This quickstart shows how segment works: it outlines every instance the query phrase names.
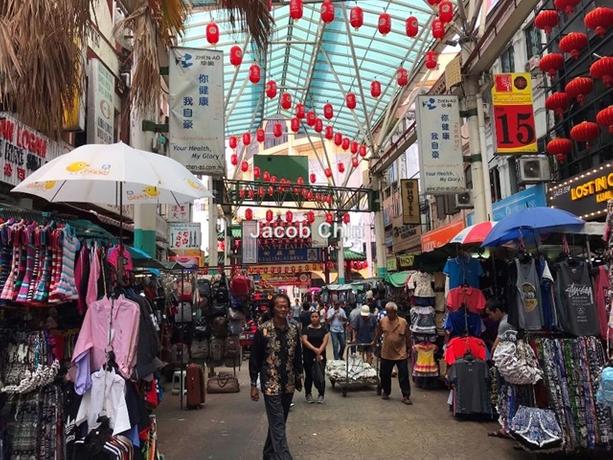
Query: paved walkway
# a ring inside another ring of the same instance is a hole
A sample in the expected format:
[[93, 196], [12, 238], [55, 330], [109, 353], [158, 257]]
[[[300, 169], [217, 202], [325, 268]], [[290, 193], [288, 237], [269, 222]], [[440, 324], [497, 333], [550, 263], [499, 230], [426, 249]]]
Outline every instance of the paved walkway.
[[[497, 428], [497, 424], [466, 421], [458, 421], [451, 416], [446, 405], [447, 394], [445, 390], [413, 390], [413, 407], [400, 404], [398, 386], [395, 380], [390, 401], [384, 401], [377, 397], [374, 390], [352, 391], [344, 399], [337, 389], [327, 388], [326, 403], [322, 405], [309, 405], [304, 402], [303, 394], [296, 394], [295, 403], [288, 421], [288, 434], [290, 447], [295, 460], [311, 459], [326, 460], [356, 459], [361, 460], [416, 459], [527, 459], [532, 457], [514, 449], [511, 441], [488, 437], [487, 432]], [[241, 392], [236, 394], [208, 395], [204, 409], [193, 411], [180, 410], [178, 397], [168, 393], [158, 411], [159, 441], [166, 460], [259, 460], [266, 434], [267, 425], [263, 402], [253, 403], [249, 398], [248, 374], [245, 363], [240, 372]]]

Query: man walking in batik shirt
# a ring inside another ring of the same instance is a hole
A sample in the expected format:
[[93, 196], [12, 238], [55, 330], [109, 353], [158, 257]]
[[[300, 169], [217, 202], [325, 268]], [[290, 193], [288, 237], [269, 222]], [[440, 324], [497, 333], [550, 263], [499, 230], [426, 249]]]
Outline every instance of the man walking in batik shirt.
[[284, 294], [276, 294], [273, 299], [272, 319], [261, 324], [254, 338], [249, 365], [251, 384], [251, 398], [254, 402], [259, 400], [259, 391], [257, 387], [258, 375], [264, 399], [269, 426], [267, 439], [264, 446], [263, 455], [263, 460], [292, 460], [287, 441], [285, 426], [293, 396], [295, 390], [301, 391], [303, 370], [300, 334], [296, 322], [288, 322], [288, 314], [290, 307], [290, 301], [288, 296]]

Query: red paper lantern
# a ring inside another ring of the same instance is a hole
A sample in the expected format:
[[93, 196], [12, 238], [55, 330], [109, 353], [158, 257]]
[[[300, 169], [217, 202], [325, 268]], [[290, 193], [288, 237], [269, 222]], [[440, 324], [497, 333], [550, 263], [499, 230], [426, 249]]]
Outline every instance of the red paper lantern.
[[249, 79], [253, 84], [257, 84], [260, 80], [261, 77], [260, 68], [257, 64], [252, 64], [249, 69]]
[[575, 99], [581, 104], [582, 104], [586, 96], [592, 91], [593, 87], [593, 80], [588, 77], [577, 77], [572, 80], [565, 85], [565, 91], [571, 99]]
[[254, 166], [254, 172], [253, 170], [254, 179], [259, 179], [261, 174], [260, 168], [258, 166]]
[[324, 171], [325, 176], [328, 178], [332, 177], [332, 172], [330, 168], [325, 168]]
[[295, 114], [298, 119], [304, 119], [305, 117], [305, 108], [303, 104], [299, 103], [297, 103], [295, 107]]
[[550, 34], [553, 28], [558, 25], [559, 21], [559, 16], [557, 11], [553, 10], [543, 10], [535, 17], [534, 22], [535, 27], [539, 29], [544, 30], [546, 34]]
[[333, 118], [334, 114], [334, 112], [332, 104], [328, 103], [326, 103], [323, 107], [323, 113], [325, 118], [329, 120]]
[[265, 92], [266, 90], [266, 95], [271, 99], [275, 97], [277, 94], [277, 85], [275, 81], [271, 80], [267, 82]]
[[263, 179], [265, 182], [269, 182], [271, 178], [269, 171], [265, 170], [263, 174]]
[[347, 93], [345, 98], [347, 107], [351, 110], [354, 110], [356, 107], [356, 96], [354, 93], [350, 92], [348, 93]]
[[359, 155], [364, 158], [367, 154], [367, 149], [366, 145], [362, 144], [361, 144], [359, 148]]
[[560, 40], [559, 45], [560, 50], [571, 55], [574, 59], [578, 59], [582, 50], [586, 47], [588, 43], [588, 39], [586, 34], [579, 32], [571, 32], [565, 36]]
[[547, 73], [552, 79], [555, 75], [564, 64], [564, 58], [562, 54], [558, 53], [551, 53], [546, 55], [545, 55], [540, 59], [539, 66], [542, 71]]
[[415, 16], [411, 16], [406, 19], [405, 24], [405, 31], [407, 36], [412, 38], [417, 36], [418, 32], [418, 21], [416, 17]]
[[351, 141], [350, 150], [352, 154], [357, 154], [359, 148], [359, 144], [355, 141]]
[[359, 165], [359, 159], [356, 157], [352, 157], [352, 166], [353, 168], [357, 168]]
[[270, 178], [270, 182], [273, 184], [276, 184], [278, 181], [278, 179], [276, 175], [272, 175]]
[[279, 122], [275, 122], [273, 126], [273, 133], [274, 137], [278, 138], [282, 136], [283, 134], [283, 127], [281, 123]]
[[315, 112], [312, 110], [310, 110], [306, 115], [306, 122], [308, 126], [312, 127], [315, 125], [317, 117]]
[[233, 166], [237, 166], [238, 164], [238, 155], [235, 153], [234, 152], [231, 156], [231, 165]]
[[265, 141], [265, 130], [261, 128], [258, 128], [256, 131], [256, 138], [257, 142], [261, 143]]
[[326, 139], [331, 140], [333, 139], [334, 135], [334, 133], [333, 126], [329, 125], [325, 127], [325, 133], [324, 135]]
[[345, 212], [342, 217], [342, 220], [344, 224], [349, 224], [350, 220], [350, 216], [348, 212]]
[[397, 80], [397, 84], [402, 87], [406, 86], [408, 83], [408, 79], [409, 75], [407, 70], [401, 67], [397, 71], [397, 76], [396, 74]]
[[348, 150], [350, 146], [350, 142], [349, 138], [345, 137], [342, 140], [341, 146], [344, 151]]
[[343, 136], [341, 132], [338, 132], [334, 133], [334, 141], [335, 145], [340, 146], [342, 146], [341, 145], [343, 141]]
[[290, 16], [293, 20], [297, 20], [302, 18], [303, 16], [303, 4], [302, 0], [290, 0], [289, 10], [290, 12]]
[[321, 133], [323, 129], [323, 123], [321, 119], [319, 118], [317, 118], [314, 126], [314, 130], [318, 133]]
[[432, 21], [431, 29], [432, 31], [432, 36], [436, 39], [441, 39], [444, 37], [445, 33], [445, 26], [443, 22], [439, 19], [437, 18]]
[[243, 58], [243, 53], [241, 47], [237, 45], [235, 45], [231, 47], [230, 52], [230, 63], [234, 66], [236, 67], [241, 65]]
[[613, 133], [613, 104], [603, 109], [598, 112], [596, 118], [598, 124], [607, 128], [609, 133]]
[[271, 185], [269, 185], [267, 191], [268, 195], [272, 196], [274, 193], [274, 187]]
[[249, 189], [248, 192], [248, 196], [250, 200], [253, 200], [255, 196], [255, 191], [253, 189]]
[[442, 23], [446, 24], [452, 21], [453, 17], [453, 4], [448, 0], [444, 0], [439, 3], [439, 12], [438, 16]]
[[206, 38], [209, 43], [213, 45], [217, 44], [218, 43], [220, 34], [219, 33], [219, 28], [215, 22], [211, 21], [206, 27]]
[[358, 30], [363, 24], [363, 9], [358, 6], [354, 6], [350, 11], [350, 23], [352, 27], [356, 30]]
[[565, 157], [570, 154], [572, 150], [573, 144], [571, 140], [566, 138], [553, 138], [547, 143], [546, 148], [547, 153], [551, 155], [555, 155], [556, 157], [560, 155]]
[[238, 143], [238, 138], [235, 136], [230, 136], [228, 141], [229, 145], [230, 148], [234, 149], [237, 147]]
[[314, 195], [314, 193], [310, 190], [308, 190], [306, 194], [306, 199], [309, 201], [313, 201]]
[[578, 142], [584, 142], [588, 144], [598, 137], [599, 131], [598, 124], [594, 122], [583, 121], [577, 125], [572, 128], [570, 132], [571, 138]]
[[286, 213], [286, 222], [291, 223], [293, 219], [293, 215], [292, 211], [288, 210]]
[[437, 63], [437, 53], [433, 51], [427, 51], [425, 57], [425, 62], [426, 68], [432, 70], [436, 68], [438, 64]]
[[334, 19], [335, 15], [335, 9], [333, 4], [332, 4], [331, 0], [324, 0], [321, 6], [321, 18], [323, 22], [327, 24], [331, 23]]
[[310, 173], [309, 179], [310, 177], [310, 181], [313, 185], [316, 181], [316, 174], [314, 173]]
[[584, 23], [587, 28], [595, 31], [598, 36], [603, 37], [606, 35], [608, 29], [613, 26], [613, 8], [605, 7], [597, 7], [585, 15], [584, 19]]
[[240, 199], [244, 199], [246, 194], [246, 189], [242, 187], [239, 190], [239, 197]]
[[291, 96], [289, 93], [285, 92], [281, 94], [280, 103], [281, 107], [286, 110], [290, 109], [292, 104], [291, 100]]
[[241, 164], [241, 171], [243, 172], [247, 172], [249, 168], [249, 165], [247, 161], [242, 161]]
[[562, 116], [564, 112], [568, 107], [569, 103], [569, 99], [568, 95], [564, 92], [554, 92], [546, 98], [545, 105], [547, 109], [553, 111], [560, 116]]
[[248, 146], [246, 145], [250, 145], [251, 141], [251, 134], [247, 132], [245, 133], [243, 133], [242, 138], [243, 145]]
[[371, 96], [375, 98], [378, 98], [381, 94], [381, 84], [379, 81], [375, 80], [371, 82]]
[[328, 212], [325, 215], [325, 219], [328, 224], [332, 224], [334, 221], [334, 215], [332, 213]]
[[337, 166], [338, 168], [339, 173], [343, 173], [345, 172], [345, 168], [344, 163], [340, 162], [339, 162]]
[[249, 221], [253, 219], [253, 212], [251, 208], [247, 208], [245, 211], [245, 219]]
[[291, 130], [295, 133], [299, 131], [300, 127], [300, 121], [298, 118], [294, 117], [291, 119], [290, 125], [291, 123]]
[[609, 87], [613, 85], [613, 57], [609, 56], [605, 56], [607, 57], [602, 57], [594, 62], [590, 67], [590, 73], [594, 78], [598, 79], [602, 79], [606, 87]]
[[265, 218], [267, 222], [272, 222], [273, 218], [273, 211], [269, 209], [266, 211]]
[[386, 35], [391, 31], [391, 15], [387, 13], [384, 12], [379, 15], [378, 22], [378, 30], [381, 34], [385, 36]]
[[315, 216], [313, 211], [308, 211], [306, 214], [306, 219], [309, 224], [313, 223], [315, 219]]
[[574, 9], [576, 5], [581, 1], [579, 0], [554, 0], [554, 5], [556, 9], [563, 11], [567, 14], [570, 14], [574, 12]]
[[296, 184], [300, 185], [304, 185], [304, 178], [301, 176], [299, 176], [296, 180]]

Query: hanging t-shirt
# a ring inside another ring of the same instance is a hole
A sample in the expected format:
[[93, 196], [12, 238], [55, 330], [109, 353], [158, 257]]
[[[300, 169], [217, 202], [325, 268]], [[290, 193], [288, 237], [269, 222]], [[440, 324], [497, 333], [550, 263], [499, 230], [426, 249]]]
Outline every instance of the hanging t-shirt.
[[481, 335], [485, 328], [484, 324], [479, 314], [467, 312], [464, 308], [460, 308], [458, 311], [448, 312], [444, 325], [444, 329], [448, 331], [451, 336], [461, 336], [466, 334], [477, 337]]
[[454, 396], [453, 401], [454, 415], [461, 415], [478, 414], [491, 415], [492, 411], [490, 399], [489, 384], [489, 371], [486, 362], [472, 359], [458, 359], [449, 371], [448, 377], [450, 381], [454, 386]]
[[485, 360], [487, 355], [487, 349], [483, 340], [475, 337], [455, 337], [448, 342], [445, 348], [444, 358], [447, 364], [450, 365], [454, 364], [457, 360], [462, 358], [469, 354], [476, 359]]
[[448, 277], [449, 285], [449, 290], [460, 286], [466, 284], [471, 287], [478, 288], [480, 287], [480, 278], [484, 274], [482, 266], [478, 260], [469, 256], [458, 256], [458, 257], [448, 259], [442, 272]]
[[473, 313], [479, 313], [485, 309], [486, 304], [486, 300], [481, 290], [473, 288], [468, 288], [458, 287], [450, 290], [447, 296], [447, 305], [450, 310], [455, 311], [463, 306]]
[[567, 332], [576, 336], [598, 335], [600, 331], [592, 284], [587, 263], [582, 261], [571, 263], [565, 261], [558, 264], [558, 273], [556, 283], [557, 306], [563, 329]]
[[516, 326], [521, 329], [528, 330], [541, 330], [543, 326], [542, 299], [540, 285], [540, 280], [537, 273], [534, 259], [530, 258], [528, 262], [524, 263], [520, 262], [519, 258], [514, 259], [515, 269], [515, 301], [511, 304], [511, 308], [515, 310], [517, 323]]
[[432, 284], [434, 280], [433, 276], [429, 273], [423, 272], [417, 272], [411, 275], [407, 283], [408, 289], [413, 290], [413, 295], [416, 297], [434, 297], [434, 292], [432, 288]]

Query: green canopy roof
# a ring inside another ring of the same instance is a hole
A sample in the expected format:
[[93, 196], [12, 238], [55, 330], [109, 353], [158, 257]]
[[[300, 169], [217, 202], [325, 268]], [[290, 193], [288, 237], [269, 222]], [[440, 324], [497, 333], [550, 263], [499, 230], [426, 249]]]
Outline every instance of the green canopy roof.
[[395, 287], [401, 287], [405, 285], [410, 275], [415, 272], [411, 271], [403, 271], [401, 272], [389, 273], [385, 276], [384, 280], [388, 283]]

